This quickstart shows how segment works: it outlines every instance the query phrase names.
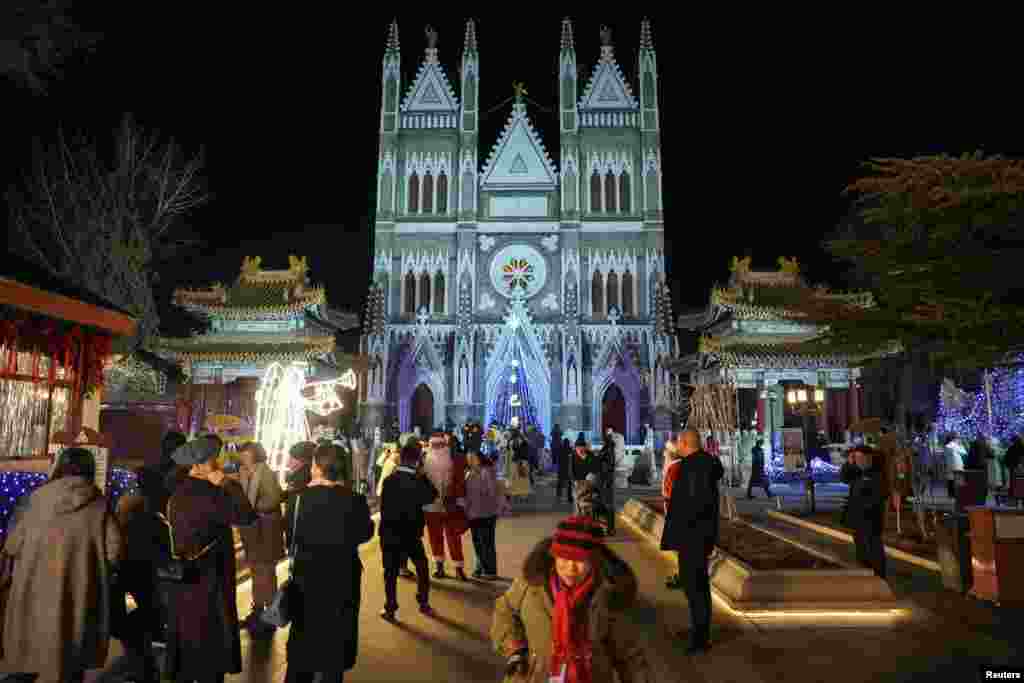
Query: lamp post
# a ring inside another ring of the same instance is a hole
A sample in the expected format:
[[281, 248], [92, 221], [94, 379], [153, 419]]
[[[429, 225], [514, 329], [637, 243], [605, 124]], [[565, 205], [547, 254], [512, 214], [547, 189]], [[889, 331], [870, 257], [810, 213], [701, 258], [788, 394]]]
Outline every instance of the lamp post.
[[805, 460], [806, 476], [805, 487], [808, 499], [809, 508], [812, 515], [816, 510], [816, 494], [813, 476], [812, 460], [809, 445], [807, 422], [822, 412], [824, 404], [824, 390], [816, 387], [812, 390], [802, 385], [796, 388], [788, 389], [786, 397], [787, 403], [792, 411], [803, 418], [804, 426], [803, 430], [805, 437]]

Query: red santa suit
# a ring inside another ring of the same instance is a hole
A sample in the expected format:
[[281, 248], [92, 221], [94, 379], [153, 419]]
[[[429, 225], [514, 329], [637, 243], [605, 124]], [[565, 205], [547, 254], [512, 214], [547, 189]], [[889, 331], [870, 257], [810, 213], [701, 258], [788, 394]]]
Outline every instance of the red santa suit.
[[447, 541], [448, 551], [455, 567], [461, 569], [464, 565], [461, 536], [469, 528], [464, 509], [466, 493], [465, 480], [467, 468], [466, 457], [459, 455], [452, 456], [447, 446], [439, 449], [430, 448], [424, 463], [424, 469], [427, 476], [439, 491], [439, 498], [433, 503], [424, 507], [425, 517], [432, 556], [435, 562], [443, 563], [445, 559], [445, 541]]

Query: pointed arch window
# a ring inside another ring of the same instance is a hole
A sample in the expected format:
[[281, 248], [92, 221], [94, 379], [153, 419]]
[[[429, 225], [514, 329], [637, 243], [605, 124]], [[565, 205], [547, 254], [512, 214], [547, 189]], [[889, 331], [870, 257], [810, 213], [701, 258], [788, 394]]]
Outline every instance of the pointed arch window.
[[624, 169], [619, 178], [619, 212], [626, 214], [631, 212], [630, 181], [629, 172]]
[[604, 315], [605, 311], [604, 304], [604, 283], [601, 271], [595, 271], [593, 275], [591, 298], [592, 302], [592, 313], [595, 317]]
[[437, 207], [437, 214], [442, 215], [447, 215], [448, 209], [448, 184], [447, 175], [442, 172], [437, 176], [437, 186], [436, 191], [437, 199], [436, 203]]
[[592, 213], [600, 213], [602, 210], [602, 187], [600, 174], [595, 170], [591, 177], [590, 189], [591, 201], [590, 201]]
[[414, 172], [409, 176], [408, 191], [407, 213], [412, 214], [418, 213], [419, 209], [420, 185], [418, 173]]
[[433, 300], [433, 309], [435, 314], [441, 315], [445, 313], [445, 277], [439, 270], [434, 277]]
[[404, 301], [403, 312], [406, 314], [415, 314], [416, 310], [416, 278], [413, 272], [409, 272], [405, 275], [404, 282], [403, 293]]
[[605, 211], [608, 213], [616, 213], [616, 179], [614, 174], [609, 170], [605, 176], [605, 192], [604, 196], [605, 200]]
[[429, 173], [424, 175], [423, 180], [423, 201], [422, 206], [424, 214], [430, 214], [433, 212], [434, 180], [433, 176]]
[[619, 304], [619, 277], [613, 270], [607, 277], [606, 288], [607, 296], [606, 311], [610, 311], [613, 306], [621, 312], [621, 307]]
[[622, 302], [622, 316], [631, 318], [635, 316], [634, 303], [634, 279], [631, 272], [627, 271], [622, 276], [621, 282]]
[[425, 306], [429, 312], [431, 300], [431, 276], [426, 272], [422, 272], [419, 278], [419, 295], [417, 305], [417, 311]]

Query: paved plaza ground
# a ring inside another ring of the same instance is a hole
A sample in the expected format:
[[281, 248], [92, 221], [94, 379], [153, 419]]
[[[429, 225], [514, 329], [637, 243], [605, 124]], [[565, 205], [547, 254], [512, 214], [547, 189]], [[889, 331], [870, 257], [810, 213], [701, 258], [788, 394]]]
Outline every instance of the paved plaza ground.
[[[751, 619], [732, 613], [716, 600], [711, 653], [690, 659], [684, 653], [689, 614], [683, 593], [664, 589], [664, 578], [674, 570], [653, 548], [620, 523], [620, 533], [609, 542], [635, 569], [640, 579], [641, 599], [630, 615], [648, 651], [659, 681], [729, 682], [818, 681], [837, 683], [869, 681], [975, 681], [982, 666], [1014, 664], [1023, 667], [1024, 620], [1020, 612], [991, 606], [944, 590], [938, 574], [890, 559], [891, 584], [898, 595], [913, 604], [910, 616], [903, 622], [889, 625], [835, 619], [812, 621], [791, 618]], [[495, 584], [433, 581], [432, 602], [439, 615], [431, 620], [415, 611], [414, 582], [400, 581], [401, 625], [393, 626], [377, 617], [383, 603], [381, 560], [376, 541], [361, 548], [364, 570], [359, 662], [345, 681], [429, 682], [500, 681], [503, 659], [494, 654], [487, 636], [495, 598], [507, 587], [529, 549], [569, 512], [569, 505], [555, 503], [552, 487], [541, 485], [532, 501], [498, 524], [499, 568], [504, 580]], [[252, 641], [243, 633], [244, 673], [227, 678], [229, 682], [280, 683], [285, 675], [287, 630], [282, 630], [269, 642]], [[848, 561], [853, 559], [853, 546], [765, 517], [764, 510], [776, 507], [776, 501], [739, 499], [738, 508], [745, 517], [810, 544], [821, 547]], [[250, 604], [248, 583], [240, 585], [238, 596], [243, 615]], [[114, 675], [92, 672], [90, 682], [119, 680]], [[468, 563], [472, 568], [472, 548], [467, 534], [465, 541]], [[619, 491], [620, 506], [630, 494]]]

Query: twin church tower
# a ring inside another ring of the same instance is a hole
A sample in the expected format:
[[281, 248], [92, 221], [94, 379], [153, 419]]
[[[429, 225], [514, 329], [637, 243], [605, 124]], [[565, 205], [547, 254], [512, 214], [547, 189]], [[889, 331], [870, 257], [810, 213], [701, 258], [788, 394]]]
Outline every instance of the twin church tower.
[[547, 434], [556, 422], [566, 430], [596, 433], [611, 425], [636, 443], [662, 403], [660, 359], [676, 353], [672, 333], [658, 324], [664, 283], [662, 163], [656, 56], [649, 21], [641, 22], [635, 92], [616, 61], [610, 29], [601, 28], [600, 59], [586, 83], [580, 82], [571, 20], [562, 21], [558, 98], [559, 164], [554, 163], [530, 120], [524, 84], [516, 84], [507, 125], [483, 157], [479, 141], [481, 60], [474, 21], [467, 21], [456, 92], [438, 59], [437, 32], [427, 28], [425, 54], [411, 85], [402, 82], [398, 25], [390, 24], [383, 62], [373, 280], [362, 347], [372, 360], [363, 413], [371, 423], [386, 425], [397, 419], [402, 430], [466, 422], [533, 424]]

